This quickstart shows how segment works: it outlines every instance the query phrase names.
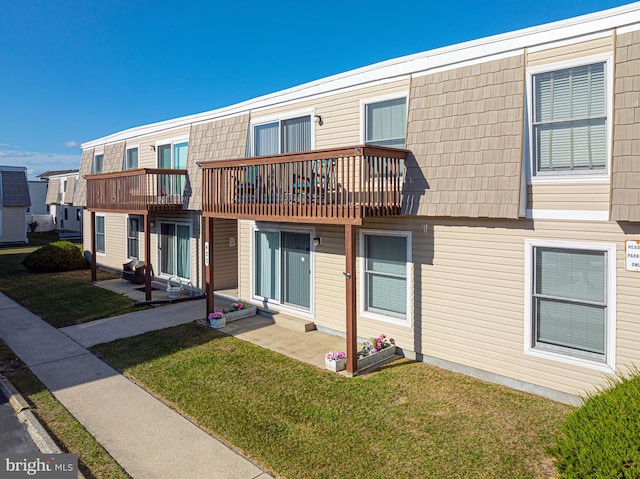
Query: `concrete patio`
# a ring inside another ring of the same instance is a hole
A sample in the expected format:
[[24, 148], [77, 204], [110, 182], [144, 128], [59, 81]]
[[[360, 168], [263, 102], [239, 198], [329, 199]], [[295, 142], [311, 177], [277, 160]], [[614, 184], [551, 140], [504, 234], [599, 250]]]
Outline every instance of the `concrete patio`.
[[[295, 318], [282, 314], [268, 315], [259, 315], [230, 322], [218, 331], [324, 369], [324, 356], [328, 351], [345, 351], [345, 338], [316, 330], [308, 330], [308, 325]], [[193, 299], [170, 304], [166, 304], [148, 309], [127, 314], [62, 328], [61, 331], [84, 347], [90, 347], [94, 345], [186, 323], [204, 319], [206, 308], [204, 299]], [[127, 296], [137, 301], [144, 301], [144, 291], [136, 290], [140, 286], [118, 279], [97, 282], [96, 285]], [[215, 293], [215, 308], [228, 308], [237, 298], [237, 290], [222, 290]], [[169, 300], [165, 290], [160, 289], [152, 291], [153, 300]]]

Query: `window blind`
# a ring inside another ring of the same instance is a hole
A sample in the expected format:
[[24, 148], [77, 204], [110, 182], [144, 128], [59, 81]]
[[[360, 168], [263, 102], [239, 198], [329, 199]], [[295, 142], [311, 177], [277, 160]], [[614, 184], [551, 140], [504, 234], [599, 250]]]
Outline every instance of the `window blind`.
[[405, 237], [376, 235], [365, 235], [365, 267], [367, 303], [367, 308], [395, 313], [399, 315], [406, 315], [407, 293], [406, 262], [407, 254], [407, 241]]
[[537, 342], [572, 348], [604, 355], [605, 343], [606, 301], [606, 253], [601, 251], [587, 251], [547, 248], [536, 248], [535, 259], [535, 289]]
[[406, 98], [395, 99], [366, 105], [365, 110], [366, 125], [365, 126], [366, 134], [365, 143], [370, 144], [392, 147], [405, 148], [406, 126]]
[[607, 144], [606, 124], [605, 63], [589, 65], [534, 75], [534, 136], [538, 171], [587, 170], [601, 170], [606, 168]]
[[263, 156], [272, 155], [280, 153], [279, 138], [279, 126], [278, 122], [277, 122], [267, 124], [259, 125], [254, 126], [254, 156]]
[[305, 151], [311, 150], [311, 125], [310, 116], [285, 120], [282, 123], [282, 153], [287, 153]]

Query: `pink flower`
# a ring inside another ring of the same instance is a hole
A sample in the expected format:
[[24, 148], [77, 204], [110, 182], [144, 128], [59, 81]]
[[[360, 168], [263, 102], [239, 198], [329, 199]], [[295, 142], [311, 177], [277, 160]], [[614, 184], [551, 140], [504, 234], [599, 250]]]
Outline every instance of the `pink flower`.
[[327, 360], [332, 361], [343, 359], [347, 356], [344, 352], [330, 352], [325, 355]]

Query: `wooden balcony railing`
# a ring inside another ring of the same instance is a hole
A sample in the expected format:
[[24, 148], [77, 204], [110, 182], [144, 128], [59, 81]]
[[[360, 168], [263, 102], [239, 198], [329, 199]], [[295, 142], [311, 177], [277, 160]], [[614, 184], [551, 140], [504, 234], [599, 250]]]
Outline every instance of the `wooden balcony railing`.
[[154, 210], [177, 210], [182, 209], [184, 192], [187, 170], [169, 169], [148, 169], [144, 168], [104, 174], [87, 175], [87, 209], [98, 211], [142, 212]]
[[276, 221], [321, 221], [333, 223], [360, 223], [364, 217], [398, 215], [401, 209], [403, 172], [407, 151], [398, 149], [374, 146], [355, 146], [340, 148], [233, 160], [202, 162], [203, 176], [203, 215], [213, 217], [266, 219]]

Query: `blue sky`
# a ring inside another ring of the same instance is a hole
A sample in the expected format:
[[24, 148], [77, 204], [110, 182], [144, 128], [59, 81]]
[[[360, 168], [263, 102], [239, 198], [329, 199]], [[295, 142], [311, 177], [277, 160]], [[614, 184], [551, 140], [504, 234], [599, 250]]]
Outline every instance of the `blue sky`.
[[585, 14], [631, 3], [627, 1], [591, 0], [532, 0], [435, 2], [399, 0], [389, 1], [248, 1], [183, 0], [179, 2], [136, 0], [0, 0], [0, 164], [28, 166], [30, 178], [46, 170], [79, 168], [81, 143], [131, 127], [209, 110], [334, 74], [396, 57]]

